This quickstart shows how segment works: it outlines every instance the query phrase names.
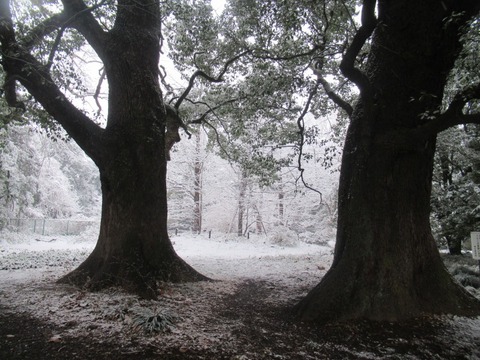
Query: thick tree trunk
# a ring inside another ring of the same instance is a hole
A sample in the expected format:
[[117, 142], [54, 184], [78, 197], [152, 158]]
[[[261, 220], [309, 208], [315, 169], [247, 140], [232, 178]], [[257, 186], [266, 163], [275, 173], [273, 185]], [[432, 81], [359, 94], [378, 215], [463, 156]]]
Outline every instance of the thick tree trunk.
[[479, 310], [478, 304], [465, 290], [455, 283], [444, 267], [430, 230], [429, 219], [429, 206], [431, 163], [433, 156], [433, 141], [424, 151], [409, 154], [372, 147], [368, 153], [363, 149], [347, 146], [344, 157], [340, 191], [338, 232], [334, 263], [322, 281], [298, 306], [300, 317], [306, 321], [343, 320], [361, 318], [392, 321], [420, 315], [424, 313], [440, 313], [473, 314]]
[[426, 141], [404, 141], [403, 132], [416, 127], [422, 122], [422, 113], [440, 106], [447, 74], [452, 66], [458, 46], [458, 28], [451, 33], [456, 38], [447, 38], [442, 20], [448, 15], [440, 4], [434, 1], [401, 3], [383, 2], [379, 11], [380, 21], [374, 34], [366, 74], [371, 85], [370, 89], [363, 89], [352, 116], [344, 148], [339, 193], [339, 211], [337, 240], [333, 265], [318, 285], [297, 306], [298, 317], [305, 321], [321, 322], [334, 320], [365, 319], [394, 321], [429, 313], [478, 314], [480, 309], [479, 303], [461, 287], [455, 283], [444, 267], [432, 236], [429, 221], [431, 181], [435, 143], [434, 135]]
[[60, 280], [64, 282], [71, 282], [94, 290], [110, 286], [120, 286], [128, 291], [137, 293], [144, 297], [152, 298], [156, 297], [156, 281], [169, 281], [180, 282], [206, 279], [177, 256], [170, 242], [167, 231], [167, 210], [165, 178], [166, 172], [165, 157], [159, 159], [159, 154], [164, 154], [162, 143], [132, 143], [119, 150], [107, 168], [101, 170], [102, 195], [103, 193], [102, 216], [99, 239], [93, 253], [75, 270]]
[[206, 279], [177, 256], [169, 239], [167, 231], [166, 158], [165, 140], [166, 114], [158, 79], [158, 72], [160, 29], [160, 18], [158, 2], [123, 0], [119, 4], [115, 24], [104, 46], [104, 61], [109, 87], [109, 111], [107, 125], [102, 137], [101, 152], [94, 159], [100, 170], [103, 203], [101, 224], [98, 242], [92, 254], [75, 270], [60, 280], [95, 289], [116, 285], [150, 298], [156, 297], [156, 281], [189, 281]]
[[[63, 1], [64, 11], [43, 22], [41, 27], [32, 30], [33, 38], [49, 35], [54, 28], [72, 27], [85, 37], [105, 66], [109, 88], [108, 117], [104, 130], [71, 103], [60, 90], [49, 74], [50, 67], [38, 61], [30, 52], [32, 44], [17, 42], [8, 1], [0, 1], [0, 34], [2, 65], [11, 82], [9, 88], [15, 95], [15, 81], [19, 81], [92, 159], [99, 167], [101, 179], [103, 200], [100, 232], [97, 244], [92, 254], [75, 270], [60, 280], [95, 289], [116, 285], [148, 297], [156, 297], [156, 281], [187, 281], [205, 279], [177, 256], [167, 234], [166, 165], [166, 146], [165, 133], [167, 118], [159, 82], [158, 66], [160, 53], [161, 23], [160, 7], [158, 2], [147, 0], [117, 0], [115, 22], [109, 32], [95, 19], [93, 8], [89, 9], [82, 0]], [[179, 124], [174, 124], [171, 136], [177, 142]], [[21, 106], [14, 95], [8, 103], [12, 106]]]

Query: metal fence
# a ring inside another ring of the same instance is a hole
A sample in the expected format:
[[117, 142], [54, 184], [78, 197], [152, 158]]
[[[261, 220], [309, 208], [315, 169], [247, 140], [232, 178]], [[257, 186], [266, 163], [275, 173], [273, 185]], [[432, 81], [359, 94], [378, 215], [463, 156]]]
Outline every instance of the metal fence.
[[0, 230], [5, 229], [12, 231], [37, 234], [42, 235], [77, 235], [85, 231], [89, 228], [93, 226], [99, 227], [99, 222], [97, 221], [80, 220], [60, 219], [32, 219], [10, 218], [0, 219]]

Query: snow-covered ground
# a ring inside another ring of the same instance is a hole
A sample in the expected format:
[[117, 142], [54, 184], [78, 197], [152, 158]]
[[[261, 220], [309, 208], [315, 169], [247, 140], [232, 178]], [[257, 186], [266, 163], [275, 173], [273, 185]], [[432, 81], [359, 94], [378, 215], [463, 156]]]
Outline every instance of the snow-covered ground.
[[[115, 289], [94, 293], [55, 283], [57, 278], [78, 266], [91, 252], [95, 244], [91, 237], [74, 236], [44, 237], [11, 233], [0, 241], [0, 306], [8, 311], [26, 313], [42, 320], [52, 322], [65, 328], [59, 337], [94, 335], [98, 338], [129, 342], [132, 332], [133, 318], [136, 313], [166, 311], [173, 313], [180, 318], [173, 331], [161, 337], [171, 346], [201, 347], [212, 342], [218, 342], [233, 331], [236, 325], [228, 324], [210, 324], [208, 334], [198, 329], [205, 329], [205, 323], [210, 322], [216, 308], [225, 296], [233, 295], [238, 285], [248, 279], [264, 280], [270, 288], [286, 289], [272, 297], [272, 302], [287, 301], [299, 296], [297, 289], [305, 293], [319, 281], [329, 266], [332, 256], [332, 247], [300, 243], [294, 246], [284, 247], [271, 244], [265, 237], [253, 237], [249, 240], [225, 235], [209, 240], [207, 236], [187, 235], [172, 236], [172, 242], [179, 255], [204, 275], [219, 281], [182, 284], [163, 284], [162, 295], [158, 301], [143, 300]], [[144, 337], [143, 341], [152, 342], [154, 338]]]
[[[411, 341], [406, 337], [392, 337], [389, 345], [379, 344], [367, 351], [329, 343], [319, 344], [307, 338], [283, 347], [285, 340], [268, 349], [270, 356], [258, 357], [258, 346], [251, 348], [245, 334], [250, 332], [247, 327], [256, 327], [255, 322], [247, 324], [243, 315], [238, 314], [245, 299], [250, 298], [246, 311], [252, 310], [252, 314], [260, 314], [255, 307], [256, 302], [279, 308], [291, 306], [317, 284], [330, 266], [332, 258], [332, 242], [327, 247], [299, 242], [293, 246], [279, 246], [271, 243], [266, 237], [239, 238], [220, 234], [209, 240], [207, 236], [183, 234], [171, 237], [178, 254], [200, 272], [217, 281], [180, 284], [161, 284], [161, 295], [158, 300], [143, 300], [114, 288], [102, 292], [92, 293], [68, 286], [55, 284], [55, 280], [80, 264], [91, 252], [95, 244], [91, 235], [46, 237], [9, 233], [0, 239], [0, 308], [7, 312], [25, 314], [55, 325], [58, 331], [48, 340], [54, 342], [71, 341], [76, 338], [92, 338], [97, 342], [114, 343], [123, 349], [123, 353], [135, 353], [139, 348], [159, 349], [161, 354], [196, 353], [202, 352], [238, 354], [237, 359], [280, 358], [324, 359], [322, 352], [347, 354], [348, 358], [379, 359], [421, 358], [414, 355], [398, 356], [394, 353]], [[451, 346], [452, 352], [465, 351], [465, 359], [480, 358], [480, 320], [455, 317], [443, 317], [441, 321], [445, 330], [432, 341]], [[141, 320], [159, 314], [174, 323], [169, 332], [146, 334], [141, 330]], [[279, 334], [263, 328], [254, 329], [266, 339], [280, 339]], [[245, 294], [245, 284], [251, 283], [252, 293]], [[240, 308], [230, 309], [228, 304], [237, 304]], [[275, 349], [283, 349], [283, 355], [275, 354]], [[418, 340], [417, 348], [422, 346], [422, 340]]]

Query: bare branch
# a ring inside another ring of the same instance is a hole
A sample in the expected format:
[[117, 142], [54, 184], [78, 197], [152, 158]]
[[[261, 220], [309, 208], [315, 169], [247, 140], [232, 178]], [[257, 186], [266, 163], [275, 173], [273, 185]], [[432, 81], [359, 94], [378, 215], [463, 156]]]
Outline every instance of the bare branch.
[[106, 72], [105, 68], [102, 68], [101, 73], [95, 92], [93, 97], [96, 103], [98, 108], [97, 115], [98, 115], [101, 113], [102, 109], [101, 105], [98, 98], [99, 98], [100, 93], [102, 84], [106, 77]]
[[58, 31], [58, 32], [51, 50], [49, 56], [46, 67], [49, 71], [50, 70], [53, 63], [55, 54], [58, 49], [62, 37], [65, 29], [65, 27], [61, 27]]
[[167, 93], [163, 95], [165, 95], [165, 97], [168, 97], [168, 95], [175, 93], [172, 87], [166, 80], [167, 73], [165, 68], [163, 65], [159, 65], [159, 74], [161, 83], [165, 88], [167, 91]]
[[190, 79], [187, 87], [180, 97], [179, 97], [174, 106], [177, 110], [181, 104], [188, 95], [192, 89], [194, 85], [196, 78], [200, 76], [210, 82], [218, 83], [223, 81], [223, 76], [227, 71], [230, 65], [242, 57], [250, 52], [250, 49], [243, 52], [228, 60], [225, 64], [222, 70], [217, 77], [213, 77], [207, 74], [203, 70], [198, 70], [194, 72]]
[[376, 0], [364, 0], [363, 3], [361, 19], [362, 24], [356, 33], [341, 62], [340, 69], [347, 78], [357, 85], [361, 92], [370, 89], [370, 84], [366, 75], [359, 69], [355, 67], [355, 61], [362, 48], [373, 32], [377, 24], [377, 19], [375, 15]]
[[338, 106], [345, 111], [348, 115], [350, 117], [353, 111], [353, 108], [350, 103], [349, 103], [343, 99], [333, 90], [328, 82], [323, 76], [320, 71], [313, 67], [313, 71], [315, 75], [316, 75], [319, 82], [323, 87], [327, 96]]
[[244, 99], [246, 97], [241, 97], [239, 98], [235, 98], [227, 100], [214, 106], [213, 107], [208, 104], [204, 102], [197, 102], [186, 99], [193, 104], [200, 104], [205, 106], [209, 109], [208, 110], [195, 120], [189, 121], [189, 124], [199, 124], [203, 122], [206, 118], [211, 113], [215, 114], [215, 111], [223, 106], [233, 103], [240, 100]]
[[302, 165], [303, 147], [305, 139], [304, 136], [304, 117], [308, 112], [313, 98], [317, 92], [321, 81], [317, 81], [316, 85], [310, 93], [306, 103], [300, 115], [297, 120], [297, 125], [299, 129], [299, 133], [300, 137], [299, 142], [299, 153], [297, 159], [297, 169], [299, 170], [300, 174], [296, 181], [301, 180], [303, 185], [308, 189], [314, 191], [320, 195], [320, 203], [322, 203], [322, 193], [318, 190], [314, 188], [307, 184], [304, 178], [304, 172], [305, 170]]
[[205, 120], [201, 123], [206, 125], [209, 127], [215, 132], [217, 144], [221, 150], [225, 155], [226, 156], [229, 163], [232, 164], [234, 161], [231, 157], [229, 153], [223, 146], [220, 139], [220, 136], [215, 126], [214, 126]]

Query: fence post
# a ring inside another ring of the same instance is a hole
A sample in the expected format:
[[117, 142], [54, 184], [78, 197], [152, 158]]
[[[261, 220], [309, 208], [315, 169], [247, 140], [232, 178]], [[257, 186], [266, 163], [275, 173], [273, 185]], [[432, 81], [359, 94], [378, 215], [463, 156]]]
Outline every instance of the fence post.
[[66, 233], [67, 237], [69, 234], [69, 220], [67, 220]]
[[45, 223], [46, 221], [44, 217], [43, 221], [42, 234], [42, 236], [45, 235]]

